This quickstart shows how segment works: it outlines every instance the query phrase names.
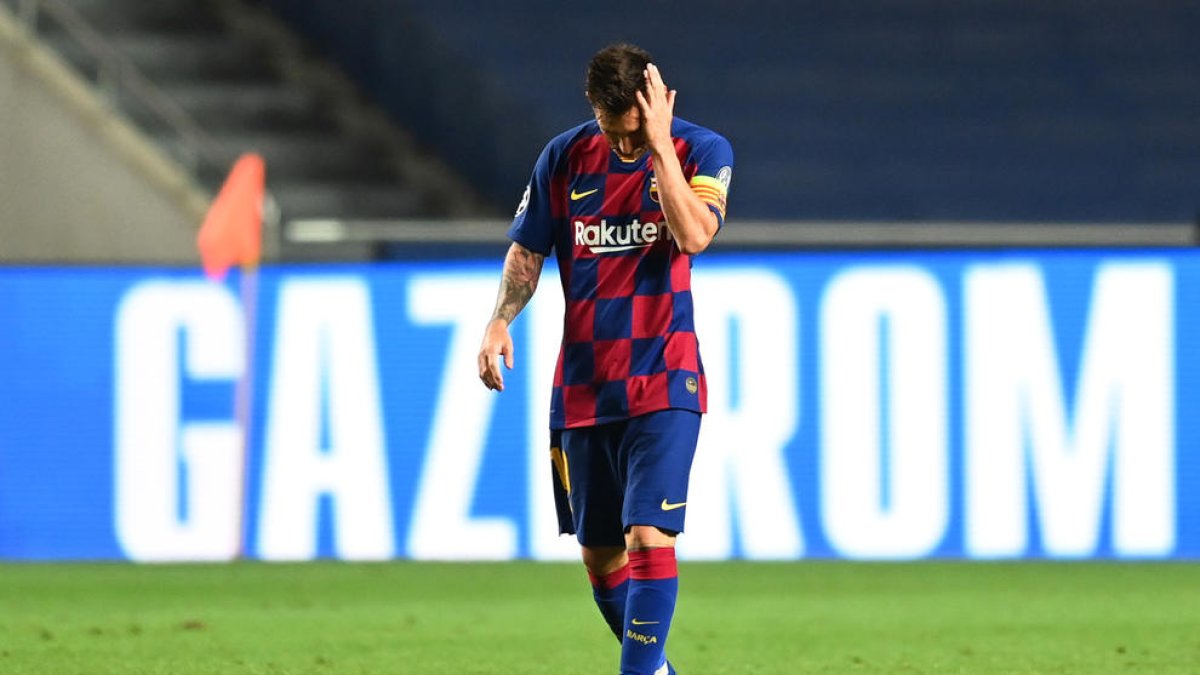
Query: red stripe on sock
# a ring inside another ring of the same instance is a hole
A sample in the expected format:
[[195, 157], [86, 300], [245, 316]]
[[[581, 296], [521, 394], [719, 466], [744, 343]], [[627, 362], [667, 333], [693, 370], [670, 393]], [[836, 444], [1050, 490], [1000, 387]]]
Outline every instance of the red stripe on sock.
[[662, 547], [629, 552], [629, 560], [630, 574], [633, 579], [656, 580], [674, 578], [678, 576], [675, 552], [674, 547]]
[[626, 564], [620, 568], [606, 575], [598, 577], [589, 570], [588, 576], [592, 586], [595, 587], [610, 590], [618, 586], [626, 581], [630, 578], [630, 565]]

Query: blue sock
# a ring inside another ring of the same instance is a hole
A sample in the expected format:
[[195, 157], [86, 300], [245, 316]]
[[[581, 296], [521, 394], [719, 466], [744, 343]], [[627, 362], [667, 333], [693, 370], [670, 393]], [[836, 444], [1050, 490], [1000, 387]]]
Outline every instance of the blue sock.
[[630, 577], [621, 656], [621, 675], [653, 675], [666, 664], [665, 646], [675, 606], [678, 589], [677, 565], [674, 548], [665, 547], [629, 552]]
[[627, 564], [606, 575], [598, 577], [589, 571], [588, 575], [592, 586], [594, 599], [602, 615], [617, 639], [621, 641], [622, 637], [627, 598], [630, 585], [629, 579], [630, 573], [629, 565]]

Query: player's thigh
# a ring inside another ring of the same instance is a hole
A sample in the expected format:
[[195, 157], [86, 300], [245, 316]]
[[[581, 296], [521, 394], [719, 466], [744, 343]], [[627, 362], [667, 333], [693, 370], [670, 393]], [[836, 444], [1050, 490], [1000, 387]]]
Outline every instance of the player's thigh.
[[685, 410], [664, 410], [631, 419], [627, 428], [620, 455], [624, 465], [625, 487], [622, 520], [625, 526], [643, 525], [654, 526], [671, 533], [683, 532], [690, 472], [697, 444], [701, 416], [697, 413]]
[[624, 546], [623, 526], [621, 517], [623, 487], [615, 466], [614, 457], [619, 446], [621, 435], [619, 425], [602, 425], [602, 426], [563, 430], [562, 435], [562, 449], [566, 459], [566, 467], [570, 485], [568, 492], [572, 518], [578, 541], [585, 547]]

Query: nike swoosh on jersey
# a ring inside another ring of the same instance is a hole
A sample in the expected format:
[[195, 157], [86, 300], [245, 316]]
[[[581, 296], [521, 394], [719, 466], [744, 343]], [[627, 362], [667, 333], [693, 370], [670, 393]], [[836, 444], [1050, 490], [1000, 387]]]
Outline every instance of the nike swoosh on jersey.
[[594, 193], [598, 192], [599, 188], [594, 189], [583, 192], [577, 192], [573, 189], [570, 196], [572, 201], [578, 200], [588, 196]]
[[664, 511], [669, 511], [677, 509], [685, 506], [687, 502], [670, 503], [664, 498], [659, 507]]

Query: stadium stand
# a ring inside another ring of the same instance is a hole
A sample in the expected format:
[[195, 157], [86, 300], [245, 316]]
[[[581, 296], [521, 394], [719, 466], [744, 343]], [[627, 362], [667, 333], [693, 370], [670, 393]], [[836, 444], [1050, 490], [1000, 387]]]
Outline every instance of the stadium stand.
[[1200, 204], [1200, 4], [1182, 1], [865, 0], [847, 3], [771, 0], [748, 3], [702, 0], [683, 4], [616, 1], [586, 4], [536, 0], [445, 2], [433, 0], [253, 0], [269, 7], [337, 61], [394, 116], [437, 150], [497, 204], [515, 203], [540, 145], [553, 133], [588, 116], [581, 94], [582, 66], [592, 51], [614, 40], [634, 41], [649, 47], [680, 94], [679, 113], [722, 131], [733, 141], [738, 160], [730, 213], [758, 219], [931, 221], [1193, 222]]
[[114, 111], [103, 96], [51, 50], [39, 43], [28, 28], [38, 13], [22, 13], [20, 21], [5, 2], [0, 2], [0, 143], [0, 264], [14, 263], [187, 262], [195, 259], [195, 229], [209, 200], [187, 171]]
[[[582, 66], [597, 47], [624, 39], [651, 47], [680, 98], [678, 113], [726, 133], [738, 155], [730, 213], [741, 224], [723, 240], [757, 246], [961, 245], [1194, 243], [1200, 169], [1200, 5], [1176, 0], [1130, 3], [1117, 0], [962, 0], [862, 0], [852, 3], [794, 1], [651, 3], [616, 0], [599, 5], [520, 0], [514, 2], [386, 0], [0, 0], [15, 16], [62, 6], [80, 15], [106, 49], [121, 56], [116, 69], [53, 20], [37, 20], [36, 38], [62, 55], [211, 193], [239, 153], [256, 149], [267, 156], [270, 187], [284, 219], [282, 260], [308, 256], [286, 242], [358, 242], [345, 256], [393, 256], [375, 241], [406, 247], [433, 239], [454, 246], [502, 241], [502, 222], [518, 200], [537, 152], [551, 135], [588, 117], [582, 91]], [[196, 130], [188, 134], [113, 80], [128, 80], [124, 62], [146, 78]], [[1057, 224], [1053, 237], [1038, 235], [1045, 223]], [[311, 257], [344, 257], [327, 247]], [[1066, 227], [1091, 227], [1086, 237]]]
[[[435, 157], [421, 156], [408, 138], [368, 104], [333, 69], [321, 66], [322, 59], [309, 59], [277, 22], [238, 3], [207, 0], [68, 0], [64, 3], [112, 49], [178, 106], [203, 136], [201, 152], [183, 142], [173, 128], [124, 88], [108, 91], [121, 111], [184, 164], [193, 166], [200, 184], [214, 191], [238, 155], [253, 150], [265, 155], [274, 199], [285, 218], [350, 217], [354, 218], [449, 217], [487, 213], [470, 192], [451, 172], [441, 169]], [[42, 40], [104, 89], [107, 64], [63, 29], [62, 22], [42, 21], [38, 33]]]

